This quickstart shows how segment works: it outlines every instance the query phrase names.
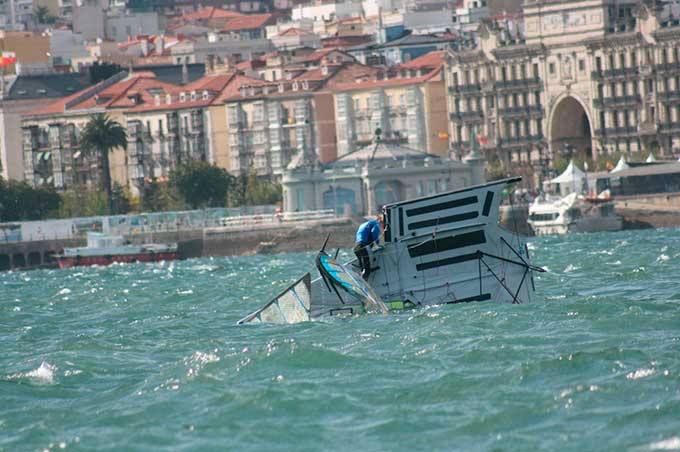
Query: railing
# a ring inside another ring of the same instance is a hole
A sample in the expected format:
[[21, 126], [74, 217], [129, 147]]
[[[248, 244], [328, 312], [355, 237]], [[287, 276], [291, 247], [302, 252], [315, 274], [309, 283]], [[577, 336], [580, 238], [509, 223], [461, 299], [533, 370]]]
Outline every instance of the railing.
[[619, 106], [629, 104], [637, 104], [641, 102], [641, 96], [637, 95], [632, 95], [609, 97], [594, 99], [593, 102], [594, 106], [598, 107]]
[[500, 90], [506, 89], [521, 88], [527, 88], [542, 84], [541, 83], [541, 79], [536, 77], [532, 78], [526, 78], [510, 80], [501, 80], [496, 82], [496, 88]]
[[278, 224], [284, 222], [293, 222], [316, 221], [327, 220], [337, 218], [333, 209], [324, 209], [322, 210], [316, 210], [296, 212], [290, 212], [269, 214], [249, 215], [230, 217], [220, 219], [220, 225], [223, 227], [231, 227], [236, 228], [261, 225], [274, 224]]

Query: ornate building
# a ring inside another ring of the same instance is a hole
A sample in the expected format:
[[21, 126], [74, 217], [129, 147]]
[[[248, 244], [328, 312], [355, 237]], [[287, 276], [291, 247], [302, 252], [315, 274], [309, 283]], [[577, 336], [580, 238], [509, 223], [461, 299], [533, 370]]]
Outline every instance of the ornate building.
[[544, 0], [524, 2], [523, 22], [504, 20], [487, 21], [480, 26], [477, 43], [474, 48], [448, 54], [446, 73], [450, 119], [449, 129], [452, 152], [460, 156], [469, 150], [471, 139], [478, 139], [489, 160], [519, 165], [529, 163], [546, 165], [558, 152], [595, 159], [602, 154], [652, 152], [664, 156], [676, 156], [680, 151], [680, 13], [679, 5], [642, 1], [578, 0], [568, 2]]

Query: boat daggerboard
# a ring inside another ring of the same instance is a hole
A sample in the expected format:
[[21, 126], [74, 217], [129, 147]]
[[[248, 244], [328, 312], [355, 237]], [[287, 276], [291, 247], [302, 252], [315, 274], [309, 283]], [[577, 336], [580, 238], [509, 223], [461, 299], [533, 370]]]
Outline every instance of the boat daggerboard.
[[374, 312], [387, 313], [388, 309], [383, 301], [370, 285], [360, 276], [346, 265], [339, 264], [337, 261], [326, 254], [321, 252], [317, 256], [317, 268], [327, 283], [340, 288], [362, 303], [367, 312]]
[[309, 321], [311, 309], [311, 277], [309, 272], [303, 276], [260, 309], [238, 321], [237, 325], [263, 323], [288, 324]]

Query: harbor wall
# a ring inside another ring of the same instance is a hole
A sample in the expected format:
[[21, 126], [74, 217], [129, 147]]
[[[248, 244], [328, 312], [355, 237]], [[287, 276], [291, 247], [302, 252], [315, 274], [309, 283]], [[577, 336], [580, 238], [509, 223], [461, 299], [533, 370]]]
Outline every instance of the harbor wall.
[[[149, 232], [126, 235], [125, 239], [135, 244], [152, 243], [178, 243], [179, 249], [183, 256], [188, 258], [251, 254], [252, 253], [276, 253], [306, 251], [320, 249], [327, 235], [330, 234], [328, 249], [352, 247], [357, 226], [361, 219], [337, 218], [331, 220], [291, 222], [247, 228], [223, 227], [207, 228], [202, 230]], [[37, 241], [0, 244], [0, 271], [56, 267], [56, 261], [51, 257], [67, 247], [85, 246], [86, 242], [85, 238], [71, 239], [41, 240]]]

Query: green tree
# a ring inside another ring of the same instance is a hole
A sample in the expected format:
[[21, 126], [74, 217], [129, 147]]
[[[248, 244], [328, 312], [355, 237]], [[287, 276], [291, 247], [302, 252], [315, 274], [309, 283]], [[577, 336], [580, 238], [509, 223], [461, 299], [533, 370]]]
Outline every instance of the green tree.
[[257, 176], [255, 169], [251, 166], [247, 179], [246, 195], [247, 205], [257, 205], [274, 204], [277, 202], [282, 200], [282, 189], [280, 184], [273, 183], [268, 181], [260, 180]]
[[112, 207], [111, 214], [116, 215], [120, 215], [129, 213], [132, 209], [132, 203], [131, 196], [128, 190], [118, 183], [114, 183], [112, 190]]
[[210, 164], [206, 162], [196, 161], [192, 161], [180, 165], [170, 173], [170, 184], [177, 189], [178, 193], [181, 197], [191, 208], [220, 207], [225, 205], [227, 201], [227, 195], [231, 187], [235, 186], [235, 178], [222, 168]]
[[57, 216], [61, 218], [70, 218], [77, 217], [98, 216], [107, 215], [108, 211], [106, 194], [102, 191], [81, 189], [75, 189], [62, 194], [62, 204], [58, 212]]
[[53, 188], [47, 187], [34, 188], [25, 182], [11, 181], [7, 182], [0, 178], [0, 221], [26, 221], [43, 219], [54, 213], [59, 208], [62, 201], [59, 195]]
[[47, 24], [53, 22], [53, 18], [50, 13], [49, 9], [43, 5], [39, 5], [34, 12], [37, 20], [39, 24]]
[[92, 116], [83, 130], [80, 140], [81, 149], [87, 152], [95, 152], [102, 165], [102, 173], [104, 188], [107, 199], [107, 207], [110, 214], [113, 210], [113, 196], [110, 171], [109, 154], [113, 149], [118, 148], [127, 149], [127, 136], [126, 129], [118, 122], [109, 118], [107, 114], [97, 114]]
[[145, 182], [142, 187], [140, 199], [140, 211], [155, 212], [173, 210], [180, 210], [185, 207], [183, 203], [178, 200], [174, 191], [170, 185], [166, 182], [160, 182], [155, 178], [148, 182]]

